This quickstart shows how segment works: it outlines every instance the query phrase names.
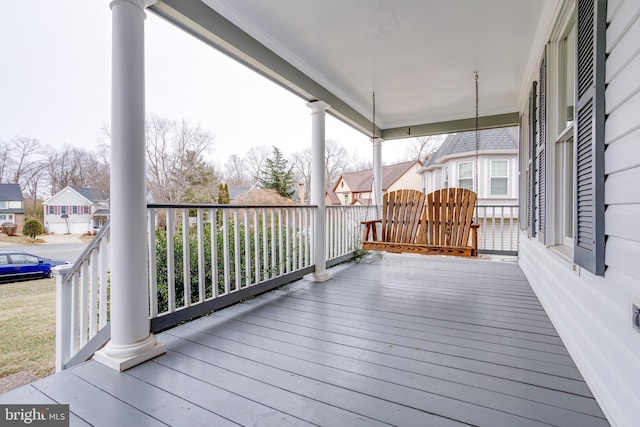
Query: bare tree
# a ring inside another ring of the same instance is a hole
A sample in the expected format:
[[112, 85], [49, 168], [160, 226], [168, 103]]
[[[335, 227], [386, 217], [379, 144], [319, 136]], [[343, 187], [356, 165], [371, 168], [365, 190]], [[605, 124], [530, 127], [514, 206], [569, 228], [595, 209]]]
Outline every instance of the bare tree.
[[252, 183], [256, 183], [260, 179], [261, 171], [265, 168], [267, 159], [268, 159], [271, 153], [271, 147], [265, 146], [254, 146], [246, 152], [244, 157], [244, 161], [247, 167], [250, 177]]
[[10, 151], [13, 162], [13, 172], [11, 182], [15, 184], [20, 184], [22, 176], [29, 173], [34, 164], [34, 160], [43, 154], [43, 148], [39, 141], [31, 137], [17, 136], [11, 140]]
[[105, 168], [107, 166], [98, 164], [94, 153], [81, 148], [65, 145], [63, 149], [59, 151], [53, 151], [46, 163], [51, 189], [51, 194], [54, 194], [68, 186], [88, 187], [100, 189], [108, 189], [108, 182], [97, 186], [95, 185], [96, 173]]
[[181, 202], [187, 198], [194, 199], [194, 195], [188, 195], [196, 189], [190, 186], [195, 182], [206, 181], [205, 177], [196, 177], [193, 173], [206, 172], [210, 178], [214, 179], [215, 175], [213, 166], [204, 164], [203, 157], [204, 153], [211, 149], [214, 137], [210, 132], [201, 129], [199, 125], [194, 126], [185, 121], [177, 122], [153, 115], [146, 122], [147, 176], [148, 185], [156, 201]]
[[227, 161], [224, 167], [224, 175], [223, 173], [224, 180], [230, 187], [235, 188], [249, 186], [256, 182], [249, 175], [247, 168], [247, 164], [244, 159], [235, 154], [232, 154]]
[[363, 158], [354, 153], [352, 157], [348, 167], [346, 168], [344, 172], [353, 172], [365, 170], [369, 169], [373, 169], [373, 162], [371, 158]]
[[302, 183], [306, 189], [303, 203], [308, 204], [310, 203], [310, 191], [309, 191], [311, 183], [311, 150], [308, 148], [302, 151], [293, 153], [290, 158], [290, 162], [292, 166], [295, 178], [298, 183]]
[[[332, 140], [327, 140], [325, 144], [325, 190], [328, 190], [337, 180], [342, 174], [349, 170], [352, 163], [348, 152], [345, 147]], [[291, 161], [297, 180], [305, 185], [306, 191], [306, 202], [308, 202], [309, 191], [311, 184], [311, 165], [312, 161], [311, 150], [308, 148], [302, 151], [294, 153], [291, 157]]]
[[0, 141], [0, 183], [6, 182], [10, 181], [9, 177], [8, 177], [12, 162], [10, 147], [9, 143], [4, 141]]
[[327, 140], [325, 146], [325, 190], [329, 189], [330, 187], [349, 166], [349, 156], [345, 147], [332, 140]]
[[447, 135], [431, 135], [429, 136], [419, 137], [410, 145], [406, 148], [405, 158], [408, 160], [418, 160], [422, 162], [426, 161], [441, 145]]

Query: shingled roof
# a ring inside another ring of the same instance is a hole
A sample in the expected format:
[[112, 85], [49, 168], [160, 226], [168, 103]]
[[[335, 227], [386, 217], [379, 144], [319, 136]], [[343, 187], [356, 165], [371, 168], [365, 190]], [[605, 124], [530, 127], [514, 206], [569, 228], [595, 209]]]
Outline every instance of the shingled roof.
[[87, 188], [77, 187], [70, 187], [88, 200], [92, 202], [99, 201], [104, 201], [109, 199], [109, 194], [105, 191]]
[[[341, 177], [349, 187], [352, 192], [366, 192], [371, 191], [371, 187], [373, 176], [373, 168], [356, 172], [343, 174], [336, 182], [331, 189], [335, 191]], [[417, 163], [421, 165], [422, 163], [416, 160], [381, 167], [382, 169], [382, 190], [385, 191], [404, 174], [408, 171]]]
[[[421, 170], [425, 170], [436, 164], [440, 163], [441, 159], [457, 154], [468, 153], [475, 153], [476, 149], [476, 140], [475, 131], [466, 132], [449, 135], [442, 144], [439, 150], [426, 161]], [[480, 154], [487, 151], [518, 150], [518, 127], [510, 127], [508, 128], [489, 129], [479, 131], [478, 151]]]
[[8, 184], [0, 184], [0, 201], [22, 201], [24, 200], [22, 192], [20, 186], [17, 184]]

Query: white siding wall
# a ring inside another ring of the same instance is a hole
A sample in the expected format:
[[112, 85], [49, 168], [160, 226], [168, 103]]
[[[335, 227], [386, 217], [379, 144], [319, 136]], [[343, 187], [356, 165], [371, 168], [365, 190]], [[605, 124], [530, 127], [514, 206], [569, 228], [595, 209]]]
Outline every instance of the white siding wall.
[[640, 421], [640, 333], [631, 328], [631, 301], [635, 298], [640, 299], [640, 179], [640, 41], [640, 0], [610, 0], [608, 4], [607, 58], [607, 74], [606, 107], [607, 111], [605, 169], [607, 176], [605, 187], [606, 214], [605, 219], [607, 269], [604, 277], [597, 277], [574, 265], [567, 259], [536, 241], [527, 239], [525, 231], [520, 235], [520, 263], [522, 267], [577, 364], [609, 419], [616, 426], [636, 426]]
[[386, 190], [389, 192], [401, 189], [412, 189], [422, 191], [422, 177], [417, 172], [421, 167], [418, 163], [413, 166]]

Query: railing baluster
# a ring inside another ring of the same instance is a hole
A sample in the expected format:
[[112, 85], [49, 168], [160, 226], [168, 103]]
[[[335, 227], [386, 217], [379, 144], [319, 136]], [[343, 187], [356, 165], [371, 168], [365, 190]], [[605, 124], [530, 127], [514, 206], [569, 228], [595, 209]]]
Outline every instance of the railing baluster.
[[218, 244], [217, 231], [218, 233], [217, 218], [218, 214], [220, 211], [216, 209], [211, 209], [209, 212], [210, 223], [211, 229], [211, 237], [210, 235], [211, 243], [211, 263], [212, 285], [212, 298], [217, 298], [219, 294], [218, 285], [218, 274], [219, 270], [218, 265]]
[[189, 235], [189, 213], [188, 209], [181, 209], [182, 217], [182, 231], [183, 263], [183, 294], [184, 296], [183, 307], [189, 307], [191, 304], [191, 287], [190, 258]]
[[95, 250], [91, 252], [89, 259], [90, 274], [89, 278], [90, 284], [89, 296], [90, 300], [89, 305], [89, 339], [97, 333], [98, 323], [98, 261], [97, 263], [98, 254]]
[[267, 280], [269, 276], [268, 272], [269, 266], [268, 264], [269, 258], [268, 254], [270, 241], [268, 234], [268, 209], [261, 209], [262, 217], [262, 223], [263, 237], [262, 241], [263, 251], [263, 265], [262, 280]]
[[287, 273], [291, 271], [290, 263], [292, 254], [291, 253], [291, 237], [290, 232], [291, 228], [290, 219], [290, 210], [285, 208], [285, 248], [286, 246], [285, 253], [285, 272]]
[[197, 210], [197, 232], [198, 254], [198, 282], [199, 298], [198, 302], [202, 302], [206, 300], [205, 265], [205, 253], [204, 242], [205, 240], [203, 210], [199, 207]]
[[244, 234], [245, 256], [245, 286], [250, 286], [252, 282], [251, 276], [252, 266], [250, 244], [249, 212], [248, 209], [243, 210], [244, 216]]
[[228, 294], [230, 291], [230, 270], [229, 237], [229, 227], [228, 212], [225, 208], [221, 210], [222, 214], [223, 240], [223, 254], [222, 252], [224, 263], [224, 294]]
[[233, 211], [233, 218], [234, 240], [234, 262], [235, 284], [234, 291], [240, 290], [241, 285], [241, 272], [240, 233], [239, 235], [240, 230], [239, 217], [238, 212], [235, 208]]
[[258, 220], [259, 218], [259, 212], [257, 208], [253, 208], [253, 218], [254, 250], [254, 273], [255, 283], [259, 283], [261, 281], [260, 276], [260, 247], [259, 224]]
[[156, 250], [157, 252], [156, 243], [156, 212], [154, 208], [149, 208], [147, 218], [148, 226], [148, 255], [149, 277], [149, 285], [150, 317], [153, 318], [158, 315], [157, 280], [157, 257]]
[[88, 260], [85, 260], [82, 264], [81, 268], [80, 279], [80, 309], [79, 313], [80, 319], [80, 338], [79, 342], [81, 348], [87, 343], [88, 330], [88, 318], [89, 314], [88, 305], [88, 293], [89, 289], [88, 282]]
[[278, 253], [278, 257], [279, 275], [284, 274], [284, 261], [285, 263], [284, 255], [283, 232], [283, 227], [282, 208], [280, 208], [276, 211], [278, 211]]
[[275, 209], [271, 209], [271, 267], [271, 271], [269, 275], [269, 279], [276, 276], [276, 263], [277, 259], [276, 246], [277, 237], [276, 232], [276, 223], [275, 225], [276, 217], [276, 213]]
[[174, 312], [176, 307], [175, 280], [175, 272], [174, 268], [175, 264], [174, 255], [174, 213], [173, 208], [168, 208], [166, 212], [166, 231], [167, 253], [167, 273], [168, 305], [168, 312]]
[[108, 301], [108, 260], [107, 237], [101, 235], [99, 245], [99, 278], [100, 288], [99, 292], [100, 302], [100, 313], [99, 326], [101, 330], [107, 324], [108, 320], [107, 299]]
[[79, 324], [78, 320], [79, 300], [79, 278], [80, 272], [76, 271], [71, 278], [71, 337], [69, 342], [70, 348], [70, 354], [76, 354], [79, 349]]

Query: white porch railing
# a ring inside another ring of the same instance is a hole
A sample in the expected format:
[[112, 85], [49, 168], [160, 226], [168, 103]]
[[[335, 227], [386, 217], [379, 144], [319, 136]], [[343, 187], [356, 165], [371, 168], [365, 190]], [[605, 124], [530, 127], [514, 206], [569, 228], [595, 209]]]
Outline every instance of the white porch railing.
[[325, 218], [326, 224], [326, 245], [327, 259], [330, 265], [334, 264], [344, 257], [350, 257], [353, 252], [361, 247], [363, 234], [361, 221], [375, 219], [377, 215], [377, 211], [375, 206], [327, 206]]
[[478, 249], [479, 253], [492, 254], [517, 255], [518, 251], [518, 233], [519, 207], [511, 205], [482, 205], [477, 207], [476, 212], [476, 221], [480, 223]]
[[171, 326], [176, 323], [211, 311], [296, 279], [313, 271], [313, 233], [316, 208], [307, 206], [244, 206], [222, 205], [200, 206], [170, 205], [149, 205], [149, 245], [150, 315], [153, 330], [160, 330]]
[[[182, 205], [153, 204], [148, 206], [148, 261], [151, 329], [156, 332], [298, 279], [314, 271], [314, 222], [316, 218], [316, 206], [286, 206]], [[108, 249], [109, 227], [107, 223], [74, 265], [57, 267], [57, 282], [56, 371], [86, 360], [109, 339], [108, 280]], [[376, 207], [354, 206], [331, 206], [326, 208], [326, 251], [327, 267], [349, 259], [361, 247], [362, 233], [361, 220], [376, 219]], [[476, 219], [481, 223], [479, 247], [483, 253], [517, 254], [518, 206], [479, 206]]]
[[100, 348], [109, 337], [108, 282], [108, 255], [109, 223], [107, 222], [73, 265], [54, 267], [54, 273], [56, 277], [56, 356], [55, 365], [56, 371], [63, 370], [66, 366], [71, 365], [84, 361]]

